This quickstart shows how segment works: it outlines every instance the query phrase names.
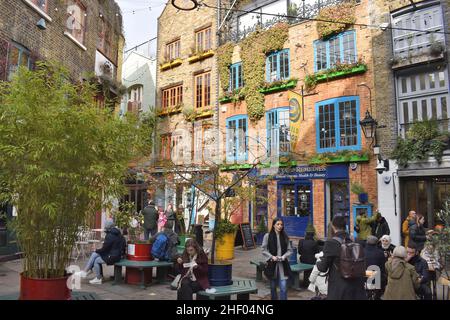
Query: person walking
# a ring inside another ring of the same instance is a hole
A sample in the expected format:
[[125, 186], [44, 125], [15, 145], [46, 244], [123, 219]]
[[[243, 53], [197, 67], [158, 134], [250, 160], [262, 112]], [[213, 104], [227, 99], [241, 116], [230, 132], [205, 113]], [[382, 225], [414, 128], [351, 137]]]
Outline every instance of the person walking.
[[317, 267], [320, 272], [328, 272], [328, 291], [327, 300], [367, 300], [364, 285], [365, 281], [364, 274], [360, 277], [348, 279], [343, 277], [339, 268], [340, 264], [341, 243], [350, 243], [352, 242], [346, 230], [346, 218], [342, 216], [335, 216], [332, 220], [330, 229], [332, 234], [328, 236], [328, 238], [324, 245], [323, 256], [320, 261], [317, 262]]
[[415, 221], [415, 223], [411, 222], [410, 221], [409, 232], [409, 238], [408, 247], [410, 244], [416, 247], [419, 252], [424, 248], [425, 243], [427, 239], [426, 235], [426, 231], [424, 227], [425, 219], [423, 215], [421, 214], [417, 214]]
[[210, 287], [208, 276], [208, 258], [203, 250], [194, 239], [188, 239], [185, 245], [185, 249], [181, 257], [177, 258], [177, 263], [181, 269], [181, 277], [178, 284], [177, 295], [177, 300], [193, 300], [193, 294], [199, 291], [209, 289]]
[[159, 216], [153, 200], [150, 200], [149, 204], [143, 209], [144, 223], [143, 227], [144, 229], [144, 238], [145, 240], [149, 240], [150, 236], [151, 236], [155, 235], [158, 231], [158, 220]]
[[367, 212], [363, 211], [356, 218], [356, 224], [359, 231], [358, 230], [357, 242], [361, 244], [364, 247], [366, 244], [367, 237], [371, 235], [372, 233], [372, 229], [371, 225], [377, 220], [379, 216], [379, 212], [378, 211], [373, 215], [370, 217], [367, 216]]
[[410, 211], [409, 212], [407, 218], [403, 221], [402, 226], [402, 234], [404, 238], [404, 245], [405, 249], [408, 245], [409, 239], [409, 229], [410, 223], [411, 221], [415, 221], [416, 217], [416, 212], [412, 210]]
[[416, 271], [419, 276], [419, 280], [420, 282], [419, 287], [416, 291], [419, 296], [424, 300], [432, 300], [432, 294], [430, 285], [431, 281], [430, 274], [428, 270], [428, 263], [422, 258], [421, 258], [419, 254], [420, 252], [415, 244], [410, 241], [407, 250], [407, 256], [406, 261], [415, 268]]
[[385, 263], [391, 257], [395, 248], [395, 245], [392, 244], [392, 241], [390, 236], [388, 235], [383, 235], [380, 240], [379, 242], [379, 246], [381, 250], [382, 248], [385, 258]]
[[388, 223], [384, 217], [380, 214], [379, 213], [378, 217], [372, 226], [372, 235], [379, 239], [384, 235], [390, 235], [390, 229]]
[[[319, 247], [317, 242], [314, 238], [315, 234], [313, 230], [308, 230], [305, 235], [305, 239], [300, 239], [298, 245], [298, 253], [300, 256], [299, 260], [301, 264], [302, 263], [315, 265], [317, 260], [315, 255], [320, 252]], [[309, 278], [312, 271], [304, 271], [304, 286], [308, 288], [309, 282]]]
[[385, 292], [383, 296], [383, 300], [416, 300], [416, 295], [415, 291], [419, 286], [419, 276], [414, 267], [405, 261], [407, 254], [406, 248], [402, 246], [398, 246], [393, 250], [393, 255], [385, 265], [388, 277], [388, 281]]
[[288, 237], [284, 229], [284, 225], [282, 220], [278, 218], [275, 218], [272, 223], [272, 227], [269, 233], [265, 234], [262, 244], [262, 253], [267, 263], [267, 265], [264, 271], [265, 276], [270, 280], [271, 292], [271, 300], [278, 300], [277, 285], [280, 287], [280, 300], [287, 300], [287, 281], [291, 273], [291, 271], [288, 259], [292, 253], [291, 245]]

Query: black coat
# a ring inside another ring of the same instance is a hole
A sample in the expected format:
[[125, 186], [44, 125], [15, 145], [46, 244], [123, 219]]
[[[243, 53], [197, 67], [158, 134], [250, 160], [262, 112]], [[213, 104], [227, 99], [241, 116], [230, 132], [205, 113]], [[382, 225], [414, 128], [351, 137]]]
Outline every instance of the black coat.
[[421, 257], [417, 255], [416, 256], [409, 260], [408, 263], [414, 266], [418, 275], [422, 278], [420, 282], [420, 284], [427, 284], [430, 282], [431, 278], [428, 267], [428, 263]]
[[415, 224], [411, 225], [409, 229], [409, 233], [410, 237], [409, 242], [415, 244], [418, 251], [421, 251], [424, 247], [425, 243], [427, 239], [426, 237], [426, 233], [425, 229], [422, 224], [420, 227], [416, 222]]
[[[327, 299], [332, 300], [366, 300], [367, 298], [364, 286], [365, 280], [364, 278], [356, 279], [346, 279], [342, 277], [340, 271], [338, 270], [340, 255], [340, 243], [336, 240], [330, 239], [325, 242], [324, 251], [323, 249], [324, 254], [320, 261], [317, 262], [317, 267], [320, 272], [328, 272], [328, 292]], [[343, 231], [337, 233], [336, 236], [342, 239], [346, 239], [347, 242], [351, 241], [347, 233]]]
[[384, 251], [375, 245], [371, 245], [367, 244], [365, 248], [366, 268], [370, 266], [374, 265], [379, 267], [381, 272], [381, 279], [383, 286], [386, 284], [386, 280], [387, 280], [385, 268], [386, 259], [384, 253]]
[[107, 265], [111, 265], [121, 260], [125, 247], [126, 242], [119, 229], [113, 228], [106, 232], [105, 240], [103, 244], [102, 248], [96, 250], [96, 253], [98, 253]]
[[320, 252], [318, 244], [315, 240], [311, 239], [301, 239], [299, 240], [298, 249], [298, 253], [300, 256], [300, 262], [302, 263], [311, 264], [315, 264], [316, 262], [315, 254], [316, 254]]
[[143, 209], [144, 223], [144, 228], [148, 230], [156, 229], [158, 227], [157, 222], [158, 224], [159, 214], [154, 205], [149, 205]]
[[376, 221], [372, 226], [372, 234], [378, 238], [379, 239], [384, 235], [390, 235], [390, 229], [388, 224], [385, 218], [383, 217], [379, 220], [381, 221]]

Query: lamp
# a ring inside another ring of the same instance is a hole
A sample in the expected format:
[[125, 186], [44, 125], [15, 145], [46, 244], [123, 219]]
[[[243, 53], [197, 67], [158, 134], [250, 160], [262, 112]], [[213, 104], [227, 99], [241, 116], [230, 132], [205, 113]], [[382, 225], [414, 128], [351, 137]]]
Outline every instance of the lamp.
[[171, 0], [172, 5], [176, 8], [183, 11], [191, 11], [195, 9], [199, 6], [199, 3], [195, 0]]
[[376, 132], [378, 125], [377, 121], [373, 118], [368, 110], [367, 110], [365, 114], [365, 115], [364, 119], [359, 122], [360, 125], [363, 131], [364, 135], [366, 139], [370, 139], [369, 138], [374, 140], [376, 135]]

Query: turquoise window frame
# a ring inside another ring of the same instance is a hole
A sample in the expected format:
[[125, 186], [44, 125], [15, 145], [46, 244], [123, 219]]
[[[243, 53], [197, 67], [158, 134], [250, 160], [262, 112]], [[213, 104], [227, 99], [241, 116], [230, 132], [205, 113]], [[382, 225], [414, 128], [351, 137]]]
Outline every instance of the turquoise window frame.
[[[244, 83], [243, 79], [243, 75], [242, 62], [237, 62], [239, 63], [235, 63], [230, 66], [230, 81], [229, 85], [230, 91], [233, 91], [243, 87]], [[235, 85], [233, 87], [233, 71], [234, 73], [234, 83]], [[241, 81], [238, 80], [241, 79]], [[238, 71], [240, 70], [241, 72]]]
[[[316, 118], [316, 149], [318, 153], [331, 152], [336, 152], [346, 150], [350, 150], [357, 151], [361, 150], [361, 129], [359, 124], [360, 116], [360, 103], [359, 96], [347, 96], [343, 97], [340, 97], [317, 102], [315, 106]], [[357, 144], [350, 146], [341, 146], [340, 139], [339, 140], [340, 134], [340, 112], [339, 103], [347, 102], [350, 101], [355, 101], [356, 105], [356, 118], [355, 125], [357, 132]], [[321, 106], [328, 105], [330, 104], [334, 104], [334, 130], [335, 146], [331, 147], [323, 148], [320, 147], [320, 139], [321, 125], [319, 121], [320, 117], [319, 111]]]
[[[248, 132], [249, 128], [248, 123], [248, 115], [238, 115], [226, 119], [226, 159], [227, 163], [240, 161], [240, 162], [248, 160]], [[239, 128], [239, 121], [245, 120], [246, 129], [245, 136], [245, 155], [239, 155], [240, 144], [238, 132]], [[233, 156], [230, 156], [230, 143], [229, 145], [230, 137], [230, 123], [234, 123], [236, 129], [234, 137], [233, 136], [234, 141], [233, 143], [235, 152]]]
[[[288, 118], [289, 120], [289, 115], [290, 107], [281, 107], [273, 109], [272, 109], [266, 112], [266, 130], [267, 156], [270, 157], [272, 156], [272, 143], [271, 145], [272, 136], [270, 130], [271, 127], [272, 129], [272, 125], [270, 124], [270, 120], [271, 116], [275, 119], [273, 128], [279, 130], [280, 126], [280, 112], [287, 112], [288, 114]], [[275, 144], [276, 150], [277, 148], [278, 155], [283, 156], [285, 156], [289, 154], [289, 152], [280, 152], [280, 137], [278, 134], [278, 138]]]
[[[266, 81], [268, 82], [272, 82], [282, 80], [286, 80], [290, 78], [291, 71], [290, 70], [290, 50], [288, 49], [284, 49], [282, 50], [276, 51], [269, 54], [266, 58]], [[288, 72], [287, 76], [281, 77], [281, 72], [280, 68], [281, 64], [280, 61], [280, 57], [285, 53], [287, 53], [288, 57]], [[277, 59], [277, 76], [275, 80], [271, 80], [270, 77], [270, 58], [271, 58], [274, 57]]]

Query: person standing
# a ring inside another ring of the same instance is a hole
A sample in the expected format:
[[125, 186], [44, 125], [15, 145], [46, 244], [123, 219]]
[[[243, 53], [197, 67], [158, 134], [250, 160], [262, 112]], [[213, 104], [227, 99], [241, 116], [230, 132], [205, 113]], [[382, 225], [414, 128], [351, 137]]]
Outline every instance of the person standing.
[[359, 230], [357, 238], [357, 242], [361, 244], [363, 246], [365, 246], [368, 235], [369, 237], [372, 233], [372, 229], [371, 225], [378, 219], [379, 214], [378, 210], [373, 216], [369, 217], [367, 216], [367, 212], [363, 211], [365, 212], [359, 213], [361, 214], [356, 217], [356, 224]]
[[143, 209], [144, 223], [144, 238], [145, 240], [149, 240], [150, 236], [151, 236], [155, 235], [158, 231], [158, 217], [159, 219], [158, 213], [156, 209], [155, 204], [153, 200], [150, 200], [149, 204]]
[[[298, 252], [300, 256], [300, 263], [310, 264], [314, 265], [317, 260], [315, 256], [320, 250], [317, 242], [314, 238], [315, 234], [314, 231], [310, 231], [308, 230], [305, 235], [305, 238], [299, 240], [298, 248]], [[304, 271], [304, 285], [306, 288], [309, 284], [309, 278], [312, 271]]]
[[167, 221], [167, 217], [165, 213], [165, 212], [161, 206], [158, 209], [158, 232], [161, 232], [163, 230], [164, 226]]
[[404, 245], [405, 249], [408, 245], [409, 239], [409, 229], [410, 223], [411, 221], [415, 221], [416, 217], [416, 212], [412, 210], [410, 212], [409, 210], [408, 217], [403, 221], [402, 226], [402, 234], [404, 238]]
[[340, 262], [341, 242], [350, 243], [352, 242], [346, 230], [346, 219], [342, 216], [335, 216], [331, 223], [331, 230], [332, 234], [328, 238], [324, 245], [323, 256], [317, 263], [317, 267], [320, 272], [328, 272], [328, 291], [327, 300], [367, 300], [364, 286], [365, 280], [364, 276], [351, 279], [347, 279], [343, 277], [339, 268]]
[[375, 300], [379, 300], [384, 289], [387, 283], [386, 273], [385, 270], [385, 265], [386, 261], [385, 259], [384, 252], [377, 246], [378, 240], [375, 236], [370, 236], [367, 238], [367, 242], [365, 250], [366, 265], [366, 269], [372, 266], [377, 266], [380, 271], [380, 276], [381, 288], [375, 288]]
[[173, 226], [175, 226], [176, 214], [173, 208], [173, 204], [171, 203], [170, 202], [165, 212], [166, 218], [167, 216], [167, 221], [171, 221]]
[[416, 247], [419, 252], [423, 249], [426, 241], [427, 240], [426, 233], [424, 226], [425, 220], [424, 216], [421, 214], [417, 214], [415, 221], [415, 223], [410, 222], [409, 231], [409, 241], [408, 246], [411, 244]]
[[269, 233], [265, 234], [262, 244], [262, 253], [267, 263], [264, 273], [270, 281], [271, 289], [271, 300], [278, 300], [277, 285], [280, 287], [280, 300], [287, 300], [287, 281], [291, 273], [291, 271], [288, 259], [292, 253], [291, 245], [288, 237], [284, 229], [284, 225], [282, 220], [278, 218], [275, 218], [272, 223], [272, 227]]
[[383, 235], [380, 240], [379, 242], [379, 246], [383, 251], [385, 258], [385, 263], [391, 257], [395, 248], [395, 246], [391, 243], [392, 241], [390, 236], [388, 235]]
[[419, 286], [419, 276], [414, 267], [405, 261], [407, 257], [407, 252], [404, 246], [398, 246], [393, 250], [393, 255], [385, 265], [387, 273], [388, 279], [387, 287], [383, 296], [383, 300], [416, 300], [416, 295], [415, 291]]
[[390, 235], [390, 229], [388, 224], [385, 218], [380, 214], [379, 213], [377, 220], [373, 223], [372, 228], [372, 235], [379, 239], [384, 235]]
[[184, 216], [184, 208], [182, 204], [180, 204], [176, 213], [175, 228], [175, 233], [179, 234], [178, 235], [182, 234], [186, 234], [186, 230]]
[[430, 274], [428, 270], [428, 263], [422, 258], [421, 258], [419, 254], [420, 252], [415, 244], [410, 241], [407, 250], [407, 256], [406, 261], [414, 267], [419, 277], [420, 284], [417, 292], [423, 300], [431, 300], [432, 296], [430, 284], [431, 280]]

